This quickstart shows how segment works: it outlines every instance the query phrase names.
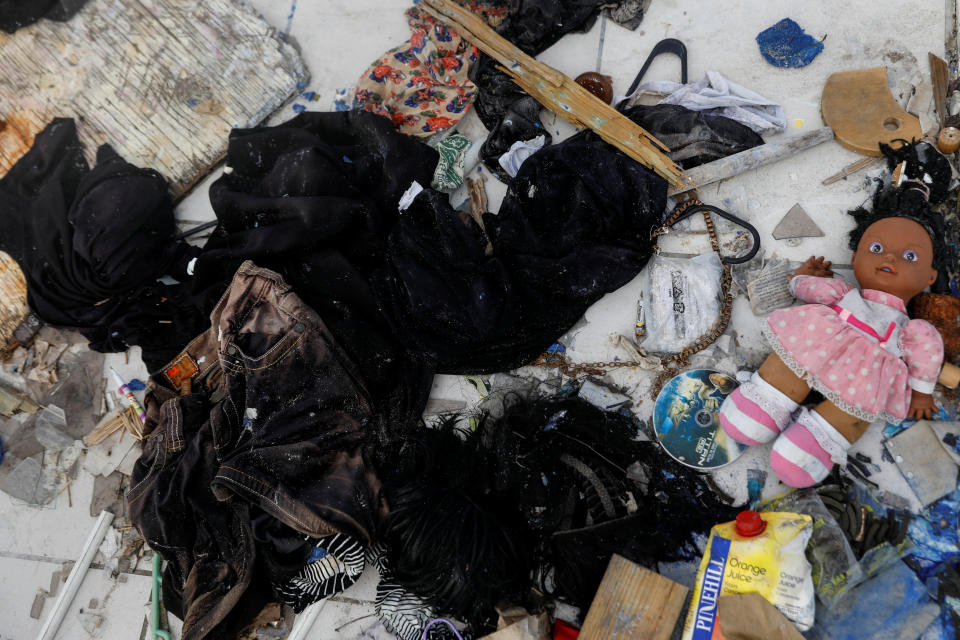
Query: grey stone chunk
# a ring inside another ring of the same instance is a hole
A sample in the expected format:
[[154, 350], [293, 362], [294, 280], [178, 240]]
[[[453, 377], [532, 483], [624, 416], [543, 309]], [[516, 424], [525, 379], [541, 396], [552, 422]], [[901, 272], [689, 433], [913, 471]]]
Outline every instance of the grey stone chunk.
[[787, 213], [774, 229], [772, 234], [774, 238], [778, 240], [792, 238], [815, 237], [821, 237], [826, 235], [799, 204], [795, 204]]

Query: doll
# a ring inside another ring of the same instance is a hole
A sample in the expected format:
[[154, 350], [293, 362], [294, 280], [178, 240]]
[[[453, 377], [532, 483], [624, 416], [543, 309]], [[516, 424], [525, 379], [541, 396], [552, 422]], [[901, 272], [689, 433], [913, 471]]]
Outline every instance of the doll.
[[[872, 212], [861, 208], [850, 212], [857, 224], [850, 234], [851, 264], [860, 289], [832, 275], [831, 262], [812, 256], [790, 276], [790, 293], [808, 304], [777, 310], [768, 316], [762, 333], [774, 350], [757, 372], [726, 399], [720, 410], [720, 423], [728, 436], [749, 446], [776, 439], [770, 456], [771, 467], [783, 483], [796, 487], [812, 486], [826, 478], [835, 463], [844, 464], [847, 450], [872, 422], [880, 420], [897, 424], [906, 418], [930, 418], [935, 410], [932, 395], [943, 359], [943, 343], [937, 330], [926, 321], [909, 319], [905, 304], [935, 281], [945, 251], [941, 219], [930, 207], [931, 190], [939, 198], [945, 192], [929, 173], [943, 179], [942, 167], [930, 156], [930, 168], [917, 158], [917, 148], [906, 144], [898, 150], [884, 149], [889, 158], [908, 158], [902, 185], [890, 185], [876, 192]], [[799, 406], [813, 388], [825, 398], [812, 410]]]

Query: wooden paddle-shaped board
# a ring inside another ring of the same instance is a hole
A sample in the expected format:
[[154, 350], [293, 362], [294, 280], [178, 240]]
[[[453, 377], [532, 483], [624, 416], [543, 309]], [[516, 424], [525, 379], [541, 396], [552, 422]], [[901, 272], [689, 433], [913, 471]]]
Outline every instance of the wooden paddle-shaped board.
[[889, 90], [885, 67], [869, 69], [834, 73], [827, 80], [822, 94], [821, 111], [825, 124], [833, 129], [837, 142], [849, 149], [866, 155], [880, 156], [879, 143], [889, 143], [895, 139], [920, 140], [923, 135], [919, 119], [901, 108]]

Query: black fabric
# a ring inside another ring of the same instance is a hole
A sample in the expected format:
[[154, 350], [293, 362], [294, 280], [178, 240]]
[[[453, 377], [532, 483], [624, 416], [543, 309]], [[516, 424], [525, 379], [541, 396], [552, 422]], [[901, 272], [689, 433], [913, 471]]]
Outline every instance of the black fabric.
[[499, 34], [526, 53], [534, 56], [550, 47], [568, 33], [575, 31], [588, 31], [592, 26], [602, 3], [597, 0], [511, 0], [507, 18], [497, 30]]
[[624, 110], [624, 114], [672, 150], [668, 156], [683, 168], [688, 169], [764, 144], [762, 137], [745, 125], [726, 117], [709, 115], [677, 105], [631, 106]]
[[[507, 17], [497, 30], [500, 35], [529, 55], [535, 56], [554, 44], [565, 34], [579, 30], [586, 31], [592, 26], [601, 3], [596, 0], [511, 0]], [[481, 55], [470, 71], [470, 78], [478, 88], [478, 95], [474, 105], [480, 119], [488, 130], [493, 131], [503, 119], [510, 105], [527, 94], [521, 89], [503, 72], [496, 69], [498, 63], [485, 53]]]
[[490, 133], [480, 149], [480, 158], [486, 167], [503, 182], [509, 182], [510, 177], [499, 164], [499, 157], [508, 151], [513, 143], [520, 141], [527, 141], [542, 135], [545, 139], [544, 147], [552, 143], [552, 136], [541, 123], [540, 118], [541, 106], [532, 96], [524, 96], [509, 105], [503, 118]]
[[11, 34], [20, 28], [30, 25], [42, 18], [60, 21], [69, 20], [88, 0], [0, 0], [0, 29]]
[[650, 233], [661, 224], [667, 186], [663, 179], [587, 131], [541, 150], [525, 161], [496, 214], [487, 214], [483, 220], [494, 254], [484, 256], [485, 237], [472, 220], [464, 221], [451, 210], [445, 198], [429, 191], [421, 192], [389, 238], [390, 269], [378, 284], [379, 299], [403, 343], [435, 364], [440, 372], [490, 372], [523, 366], [572, 326], [595, 300], [631, 280], [647, 262], [655, 246]]
[[185, 243], [174, 240], [174, 217], [166, 181], [156, 171], [138, 168], [124, 161], [107, 145], [98, 150], [96, 168], [88, 169], [73, 120], [57, 118], [38, 135], [31, 150], [0, 180], [0, 223], [5, 231], [0, 237], [0, 247], [16, 260], [27, 278], [29, 304], [36, 314], [52, 325], [80, 330], [91, 342], [93, 350], [118, 351], [135, 344], [142, 345], [147, 364], [171, 358], [188, 339], [202, 330], [202, 319], [194, 312], [183, 313], [177, 287], [161, 285], [157, 280], [163, 274], [185, 279], [186, 264], [197, 251]]

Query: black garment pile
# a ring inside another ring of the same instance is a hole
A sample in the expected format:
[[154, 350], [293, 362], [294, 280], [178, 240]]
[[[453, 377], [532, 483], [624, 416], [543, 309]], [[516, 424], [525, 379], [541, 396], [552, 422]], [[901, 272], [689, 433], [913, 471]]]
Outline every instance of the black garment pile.
[[[665, 181], [586, 131], [527, 160], [497, 214], [484, 216], [485, 232], [474, 220], [451, 209], [445, 195], [425, 189], [402, 214], [396, 204], [413, 179], [430, 180], [437, 154], [421, 143], [396, 133], [387, 119], [366, 112], [307, 113], [274, 128], [233, 131], [224, 175], [210, 190], [219, 225], [197, 259], [187, 298], [200, 310], [215, 305], [207, 331], [153, 377], [147, 409], [156, 428], [140, 460], [128, 499], [134, 523], [168, 563], [164, 594], [171, 610], [184, 617], [184, 638], [227, 637], [256, 613], [257, 603], [279, 596], [299, 608], [355, 580], [357, 552], [375, 540], [386, 509], [379, 490], [381, 467], [371, 456], [417, 428], [434, 372], [500, 371], [527, 363], [567, 330], [595, 300], [636, 276], [652, 254], [651, 231], [659, 226], [665, 206]], [[186, 394], [176, 377], [186, 362], [199, 369]]]
[[700, 557], [693, 536], [707, 533], [715, 522], [735, 517], [735, 512], [712, 492], [701, 474], [664, 456], [657, 442], [637, 442], [637, 426], [629, 416], [605, 412], [576, 397], [518, 401], [499, 419], [484, 418], [474, 432], [459, 432], [450, 420], [396, 445], [382, 464], [386, 497], [392, 508], [378, 537], [385, 546], [389, 577], [440, 613], [468, 619], [479, 635], [495, 623], [494, 605], [502, 601], [539, 605], [529, 599], [533, 592], [560, 599], [587, 610], [613, 552], [648, 566]]
[[91, 171], [85, 159], [73, 119], [56, 119], [37, 136], [33, 146], [0, 181], [0, 248], [16, 260], [26, 276], [30, 308], [47, 323], [80, 331], [98, 351], [119, 351], [138, 343], [148, 354], [159, 349], [168, 359], [189, 339], [203, 330], [204, 319], [192, 310], [181, 314], [175, 288], [159, 284], [158, 277], [167, 274], [181, 280], [187, 279], [186, 267], [197, 250], [174, 238], [173, 208], [166, 180], [154, 170], [138, 168], [124, 161], [106, 144], [97, 151], [97, 164]]
[[59, 21], [67, 21], [86, 4], [86, 0], [0, 0], [0, 29], [8, 33], [12, 33], [43, 18]]
[[[385, 369], [370, 374], [376, 379], [389, 378], [401, 361], [416, 361], [434, 372], [483, 372], [509, 369], [529, 362], [575, 322], [591, 303], [632, 279], [644, 267], [654, 248], [649, 234], [660, 223], [665, 206], [665, 181], [587, 131], [529, 158], [512, 184], [497, 213], [484, 216], [485, 230], [451, 209], [446, 196], [426, 188], [402, 214], [396, 209], [400, 196], [414, 180], [427, 185], [437, 161], [436, 153], [424, 144], [395, 132], [387, 119], [366, 112], [306, 113], [274, 128], [232, 131], [227, 163], [231, 170], [210, 187], [211, 199], [219, 224], [196, 264], [194, 289], [217, 289], [244, 259], [279, 272], [323, 319], [361, 366]], [[489, 239], [493, 255], [484, 253]]]

